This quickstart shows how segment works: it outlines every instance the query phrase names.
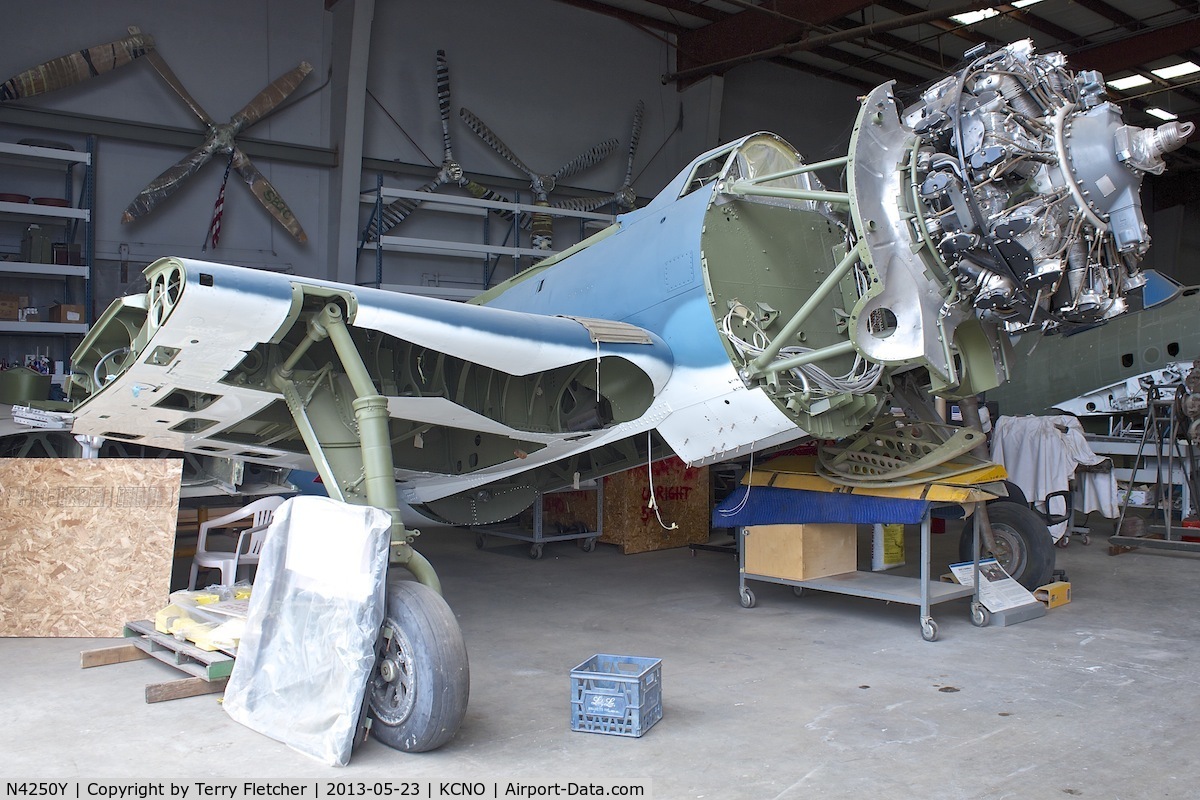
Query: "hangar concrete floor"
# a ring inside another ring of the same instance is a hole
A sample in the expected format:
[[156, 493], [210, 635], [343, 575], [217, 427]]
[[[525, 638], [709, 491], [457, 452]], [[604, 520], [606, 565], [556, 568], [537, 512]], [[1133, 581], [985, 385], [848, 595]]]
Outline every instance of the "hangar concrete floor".
[[[1146, 550], [1110, 557], [1102, 521], [1088, 547], [1075, 542], [1057, 554], [1073, 585], [1073, 602], [1034, 620], [1003, 628], [973, 628], [965, 599], [934, 607], [942, 634], [933, 644], [921, 640], [915, 607], [823, 594], [796, 597], [786, 586], [757, 584], [758, 607], [740, 608], [734, 556], [682, 549], [625, 557], [606, 544], [587, 555], [570, 543], [549, 545], [542, 561], [530, 560], [527, 546], [497, 539], [481, 552], [468, 531], [428, 531], [421, 542], [444, 579], [446, 594], [461, 622], [471, 659], [471, 700], [460, 735], [440, 751], [418, 755], [397, 753], [373, 741], [360, 748], [347, 768], [330, 768], [231, 721], [213, 695], [145, 705], [143, 685], [180, 676], [173, 668], [148, 660], [80, 670], [79, 654], [109, 640], [0, 639], [3, 781], [67, 781], [67, 796], [97, 796], [96, 784], [170, 787], [198, 782], [236, 785], [277, 782], [304, 787], [306, 797], [357, 793], [356, 781], [373, 797], [376, 783], [415, 783], [419, 798], [478, 790], [449, 782], [484, 782], [485, 797], [519, 796], [591, 784], [643, 786], [653, 798], [1100, 798], [1193, 797], [1200, 782], [1196, 672], [1200, 659], [1200, 623], [1195, 602], [1200, 563], [1194, 556]], [[569, 672], [595, 652], [661, 657], [665, 717], [639, 740], [570, 731]], [[935, 571], [953, 558], [955, 535], [934, 536]], [[917, 542], [909, 535], [910, 567]]]

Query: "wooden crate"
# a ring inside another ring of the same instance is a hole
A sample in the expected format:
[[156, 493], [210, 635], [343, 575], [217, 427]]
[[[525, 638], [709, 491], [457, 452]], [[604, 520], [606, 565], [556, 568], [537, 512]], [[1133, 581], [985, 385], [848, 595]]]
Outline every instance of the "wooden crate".
[[652, 464], [653, 487], [658, 506], [658, 516], [648, 505], [651, 493], [650, 479], [644, 466], [610, 476], [605, 479], [604, 528], [600, 541], [619, 545], [625, 554], [644, 552], [684, 546], [694, 543], [706, 543], [710, 537], [711, 497], [708, 467], [691, 468], [677, 458], [673, 457]]
[[744, 573], [798, 581], [851, 572], [857, 570], [857, 526], [848, 524], [823, 524], [803, 524], [752, 526], [747, 528], [744, 543]]

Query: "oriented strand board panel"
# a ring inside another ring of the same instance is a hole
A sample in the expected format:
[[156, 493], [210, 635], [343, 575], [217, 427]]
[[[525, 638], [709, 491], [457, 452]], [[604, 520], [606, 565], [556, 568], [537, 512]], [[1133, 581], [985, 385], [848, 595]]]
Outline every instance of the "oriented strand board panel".
[[180, 459], [0, 459], [0, 636], [120, 637], [125, 621], [150, 618], [165, 604], [169, 591], [182, 463]]
[[[711, 511], [709, 473], [708, 467], [689, 467], [679, 459], [673, 456], [652, 464], [653, 490], [662, 524], [649, 504], [651, 493], [651, 479], [644, 466], [606, 477], [604, 485], [604, 518], [602, 542], [619, 544], [624, 554], [637, 553], [703, 543], [709, 540]], [[669, 530], [673, 522], [677, 527]]]

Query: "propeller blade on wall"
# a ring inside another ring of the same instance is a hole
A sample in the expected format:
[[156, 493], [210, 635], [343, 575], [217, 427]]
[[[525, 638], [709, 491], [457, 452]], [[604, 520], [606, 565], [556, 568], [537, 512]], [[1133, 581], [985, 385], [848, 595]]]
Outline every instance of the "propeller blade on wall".
[[631, 131], [626, 173], [623, 184], [615, 193], [606, 196], [573, 198], [553, 203], [552, 207], [581, 211], [593, 211], [614, 202], [620, 209], [631, 210], [636, 207], [636, 194], [632, 187], [633, 167], [640, 139], [645, 106], [643, 101], [639, 101], [636, 107]]
[[256, 123], [275, 109], [292, 94], [313, 68], [305, 62], [271, 82], [230, 119], [229, 123], [217, 124], [186, 90], [165, 61], [156, 53], [150, 60], [151, 64], [209, 129], [204, 142], [187, 156], [148, 184], [129, 205], [122, 216], [122, 222], [127, 223], [145, 216], [178, 190], [183, 182], [219, 152], [232, 156], [232, 166], [242, 177], [257, 200], [300, 243], [307, 242], [307, 235], [282, 197], [236, 145], [235, 138], [242, 130]]
[[167, 169], [145, 187], [123, 213], [122, 222], [129, 222], [148, 213], [160, 203], [179, 189], [185, 179], [195, 173], [210, 160], [216, 151], [214, 143], [207, 140], [178, 162]]
[[302, 243], [307, 242], [307, 236], [289, 207], [267, 178], [260, 173], [241, 149], [234, 145], [232, 167], [245, 181], [251, 192], [274, 218], [289, 231], [296, 240]]
[[[545, 174], [536, 173], [529, 167], [476, 115], [464, 107], [460, 109], [460, 115], [466, 124], [492, 149], [530, 177], [535, 204], [550, 207], [548, 196], [554, 189], [558, 180], [599, 163], [616, 149], [618, 141], [614, 138], [603, 141], [573, 159], [553, 173]], [[548, 250], [552, 248], [553, 217], [547, 214], [534, 213], [532, 223], [532, 244], [534, 248]]]
[[[464, 189], [475, 198], [498, 202], [510, 202], [507, 198], [479, 184], [465, 175], [462, 167], [454, 158], [449, 124], [450, 96], [449, 69], [445, 51], [438, 50], [436, 56], [436, 81], [438, 105], [443, 138], [443, 161], [434, 177], [414, 191], [433, 192], [441, 186], [452, 182]], [[372, 216], [364, 233], [363, 241], [374, 241], [402, 222], [419, 207], [421, 201], [410, 198], [398, 198], [382, 208], [382, 220]], [[493, 210], [508, 222], [514, 218], [513, 212]]]
[[523, 172], [527, 174], [533, 181], [540, 177], [529, 167], [480, 119], [468, 109], [464, 107], [460, 109], [460, 115], [469, 128], [477, 134], [488, 146]]
[[272, 111], [290, 96], [312, 70], [312, 65], [303, 61], [300, 65], [276, 79], [261, 91], [239, 111], [231, 117], [230, 121], [238, 132], [254, 124]]
[[131, 35], [121, 39], [68, 54], [51, 60], [13, 76], [0, 85], [0, 102], [30, 97], [68, 87], [131, 62], [153, 51], [155, 44], [152, 36], [131, 31]]

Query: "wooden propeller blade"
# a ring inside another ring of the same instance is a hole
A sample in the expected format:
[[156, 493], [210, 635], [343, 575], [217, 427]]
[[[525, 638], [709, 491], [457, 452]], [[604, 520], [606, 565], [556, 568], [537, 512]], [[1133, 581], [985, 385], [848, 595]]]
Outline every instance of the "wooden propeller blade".
[[135, 34], [109, 43], [92, 47], [59, 57], [22, 72], [0, 85], [0, 102], [29, 97], [64, 88], [124, 65], [153, 51], [155, 44], [152, 36], [144, 34]]
[[122, 215], [122, 222], [127, 223], [146, 215], [180, 188], [185, 179], [196, 172], [211, 159], [215, 151], [214, 143], [211, 139], [207, 140], [178, 162], [169, 168], [148, 184], [129, 205]]
[[270, 183], [254, 166], [244, 152], [234, 146], [232, 166], [245, 181], [251, 192], [274, 218], [289, 231], [296, 240], [301, 243], [308, 242], [306, 234], [290, 209], [278, 192]]
[[183, 85], [171, 68], [157, 51], [146, 53], [146, 59], [171, 88], [179, 95], [198, 118], [205, 124], [211, 126], [215, 123]]
[[281, 76], [273, 81], [231, 118], [235, 134], [252, 125], [275, 108], [289, 96], [312, 70], [312, 66], [307, 62], [302, 62], [299, 66]]

